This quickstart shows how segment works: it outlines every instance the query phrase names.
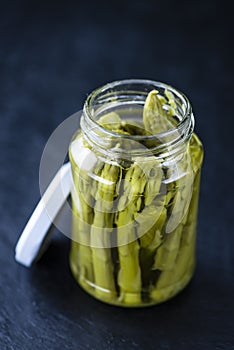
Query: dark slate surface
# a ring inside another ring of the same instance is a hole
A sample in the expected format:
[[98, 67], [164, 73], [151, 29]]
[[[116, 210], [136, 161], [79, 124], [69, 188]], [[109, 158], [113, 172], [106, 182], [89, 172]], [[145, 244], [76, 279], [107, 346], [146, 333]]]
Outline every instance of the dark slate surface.
[[[0, 4], [0, 180], [1, 191], [0, 208], [0, 349], [101, 349], [105, 350], [132, 349], [234, 349], [233, 303], [234, 295], [234, 245], [233, 184], [234, 173], [233, 160], [233, 47], [232, 12], [228, 2], [211, 0], [197, 1], [125, 1], [116, 3], [57, 1], [9, 1]], [[14, 247], [27, 218], [39, 197], [38, 172], [41, 153], [49, 135], [60, 122], [81, 107], [86, 95], [94, 88], [110, 81], [129, 77], [138, 77], [166, 81], [186, 92], [193, 104], [196, 117], [196, 130], [204, 143], [206, 153], [202, 179], [197, 251], [198, 261], [195, 277], [187, 289], [171, 301], [152, 308], [127, 310], [106, 305], [94, 300], [78, 287], [71, 275], [68, 264], [69, 240], [57, 232], [47, 253], [38, 264], [31, 269], [24, 268], [14, 261]]]

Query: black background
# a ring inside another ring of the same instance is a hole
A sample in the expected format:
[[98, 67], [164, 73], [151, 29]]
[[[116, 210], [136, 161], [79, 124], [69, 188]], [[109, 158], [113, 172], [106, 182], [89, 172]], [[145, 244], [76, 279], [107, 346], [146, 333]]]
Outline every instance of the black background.
[[[233, 188], [234, 169], [233, 164], [233, 110], [234, 100], [233, 65], [234, 59], [233, 48], [232, 11], [227, 1], [127, 1], [110, 3], [83, 1], [1, 1], [0, 10], [0, 181], [1, 189], [0, 214], [0, 349], [115, 349], [234, 349], [233, 303], [234, 295], [234, 262], [233, 245], [234, 241]], [[65, 118], [81, 108], [88, 93], [95, 88], [109, 81], [124, 78], [146, 78], [167, 82], [184, 91], [192, 102], [196, 119], [196, 131], [204, 143], [205, 155], [201, 189], [197, 254], [198, 259], [195, 277], [189, 286], [176, 298], [159, 306], [143, 309], [123, 309], [109, 306], [95, 300], [80, 289], [71, 275], [68, 264], [69, 240], [57, 232], [49, 249], [39, 263], [29, 270], [14, 262], [14, 247], [23, 227], [39, 197], [38, 174], [41, 153], [50, 134]]]

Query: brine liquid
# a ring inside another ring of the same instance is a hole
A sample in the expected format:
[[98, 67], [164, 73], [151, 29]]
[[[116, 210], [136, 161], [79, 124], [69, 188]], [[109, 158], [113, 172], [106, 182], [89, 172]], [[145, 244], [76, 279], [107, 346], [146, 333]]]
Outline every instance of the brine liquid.
[[[80, 150], [70, 147], [70, 159], [72, 166], [74, 185], [72, 196], [73, 222], [72, 234], [74, 239], [71, 244], [70, 264], [73, 275], [79, 284], [89, 293], [100, 300], [111, 304], [129, 307], [138, 307], [160, 303], [172, 297], [184, 288], [190, 280], [194, 272], [195, 260], [196, 228], [200, 175], [203, 153], [201, 143], [194, 133], [189, 145], [190, 167], [184, 168], [187, 159], [181, 159], [182, 164], [174, 177], [174, 169], [167, 163], [158, 165], [158, 172], [151, 171], [153, 180], [145, 177], [144, 170], [141, 175], [141, 165], [131, 170], [131, 164], [115, 163], [109, 163], [94, 153], [87, 149], [80, 134], [73, 142], [78, 140], [82, 146]], [[105, 227], [105, 236], [99, 236], [103, 227]], [[98, 239], [104, 239], [102, 248]], [[125, 237], [127, 243], [123, 244]], [[129, 189], [126, 184], [128, 179]]]

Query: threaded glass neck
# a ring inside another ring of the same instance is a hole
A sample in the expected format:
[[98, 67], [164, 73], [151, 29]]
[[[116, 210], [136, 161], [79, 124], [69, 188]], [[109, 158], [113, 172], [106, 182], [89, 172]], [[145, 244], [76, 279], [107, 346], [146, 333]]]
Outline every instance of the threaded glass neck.
[[[116, 81], [105, 85], [93, 91], [88, 97], [85, 102], [81, 122], [81, 128], [88, 142], [101, 152], [111, 154], [114, 156], [123, 155], [147, 156], [147, 154], [152, 154], [164, 157], [178, 151], [190, 138], [194, 128], [194, 119], [190, 102], [185, 95], [178, 90], [171, 86], [163, 83], [149, 80], [137, 80], [128, 80]], [[157, 90], [162, 100], [166, 100], [162, 107], [166, 110], [171, 108], [168, 103], [168, 92], [173, 99], [174, 111], [174, 123], [170, 128], [162, 132], [148, 134], [137, 133], [130, 135], [110, 130], [102, 126], [98, 122], [99, 118], [108, 113], [115, 112], [121, 116], [121, 119], [127, 122], [130, 119], [137, 121], [142, 119], [143, 109], [147, 95], [153, 90]], [[110, 144], [116, 144], [121, 140], [121, 145], [125, 139], [124, 145], [129, 145], [126, 147], [110, 147]]]

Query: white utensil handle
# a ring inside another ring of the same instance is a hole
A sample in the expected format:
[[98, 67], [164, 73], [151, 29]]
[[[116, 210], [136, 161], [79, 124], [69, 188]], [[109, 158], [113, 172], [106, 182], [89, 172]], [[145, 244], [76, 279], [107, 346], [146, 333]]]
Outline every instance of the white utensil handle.
[[16, 261], [28, 267], [30, 266], [35, 259], [46, 236], [49, 228], [53, 222], [56, 216], [66, 200], [71, 190], [72, 183], [71, 168], [71, 163], [66, 163], [59, 170], [50, 184], [36, 207], [21, 235], [16, 246], [15, 253], [15, 257]]

